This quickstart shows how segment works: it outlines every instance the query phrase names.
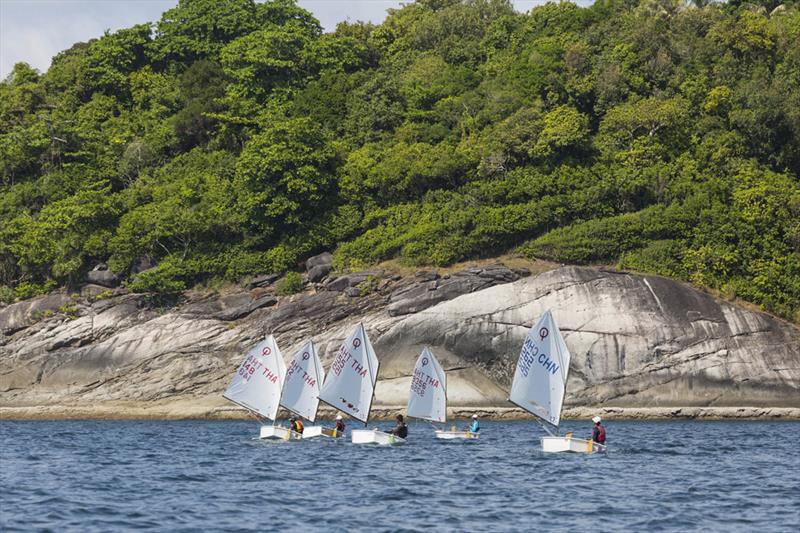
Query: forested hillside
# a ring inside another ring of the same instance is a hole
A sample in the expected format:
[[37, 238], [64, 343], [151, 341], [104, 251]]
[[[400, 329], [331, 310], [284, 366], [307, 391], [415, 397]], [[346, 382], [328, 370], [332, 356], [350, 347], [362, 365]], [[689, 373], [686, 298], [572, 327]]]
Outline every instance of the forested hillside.
[[600, 0], [587, 9], [560, 2], [517, 14], [507, 0], [422, 0], [390, 13], [384, 24], [342, 24], [332, 33], [323, 33], [317, 20], [290, 0], [182, 0], [156, 23], [122, 30], [60, 52], [44, 75], [20, 62], [0, 87], [0, 296], [7, 301], [78, 283], [100, 261], [127, 279], [132, 290], [172, 292], [214, 280], [239, 280], [250, 274], [291, 270], [312, 253], [332, 249], [338, 268], [355, 268], [393, 258], [415, 265], [439, 265], [514, 251], [533, 257], [578, 264], [600, 263], [682, 279], [749, 301], [796, 322], [800, 319], [800, 8], [795, 0], [718, 3], [661, 0]]

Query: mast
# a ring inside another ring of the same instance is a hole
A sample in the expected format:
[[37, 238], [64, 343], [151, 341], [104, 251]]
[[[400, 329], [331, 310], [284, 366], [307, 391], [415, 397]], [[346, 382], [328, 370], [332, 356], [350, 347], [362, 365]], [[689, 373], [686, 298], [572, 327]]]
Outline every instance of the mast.
[[312, 353], [315, 370], [317, 378], [318, 387], [317, 392], [317, 407], [314, 412], [314, 418], [311, 422], [315, 422], [319, 407], [319, 394], [325, 375], [315, 347], [313, 341], [309, 341], [312, 347]]
[[[367, 410], [367, 416], [364, 422], [365, 429], [367, 427], [370, 414], [371, 414], [371, 407], [374, 400], [377, 378], [377, 374], [380, 364], [378, 359], [373, 350], [373, 354], [377, 364], [374, 374], [369, 366], [372, 384], [372, 393]], [[369, 341], [362, 321], [359, 324], [365, 344], [365, 348], [367, 365], [370, 365], [370, 359], [368, 350], [372, 350], [372, 347]]]

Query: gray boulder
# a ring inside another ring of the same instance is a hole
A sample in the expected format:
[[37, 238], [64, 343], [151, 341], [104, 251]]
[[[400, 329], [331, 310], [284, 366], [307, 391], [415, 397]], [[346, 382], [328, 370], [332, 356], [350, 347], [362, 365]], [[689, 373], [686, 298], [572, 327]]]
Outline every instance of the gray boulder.
[[258, 309], [275, 305], [277, 302], [277, 298], [267, 291], [262, 293], [244, 293], [227, 296], [221, 299], [223, 309], [213, 315], [223, 321], [237, 320], [248, 315]]
[[98, 285], [109, 288], [114, 288], [118, 286], [120, 282], [119, 277], [113, 272], [107, 269], [105, 264], [98, 265], [86, 275], [86, 280], [88, 283]]
[[415, 273], [415, 278], [424, 281], [434, 281], [440, 277], [438, 273], [433, 271], [426, 271], [422, 270]]
[[209, 296], [194, 301], [187, 305], [181, 310], [182, 314], [197, 317], [212, 317], [224, 321], [231, 321], [240, 319], [259, 309], [277, 304], [277, 298], [262, 288], [247, 292], [241, 292], [225, 295], [221, 297]]
[[306, 270], [310, 272], [314, 267], [326, 265], [332, 265], [333, 259], [332, 255], [328, 252], [324, 252], [322, 253], [311, 257], [306, 260], [305, 264]]
[[60, 308], [74, 304], [73, 300], [68, 295], [58, 292], [47, 295], [15, 303], [7, 306], [0, 311], [0, 331], [5, 335], [10, 335], [16, 332], [24, 329], [38, 322], [47, 315], [56, 313]]
[[276, 281], [281, 278], [282, 274], [278, 273], [274, 273], [272, 274], [259, 275], [252, 278], [247, 287], [249, 289], [251, 289], [269, 286]]
[[[390, 296], [390, 303], [387, 309], [390, 316], [398, 316], [418, 312], [444, 301], [452, 299], [458, 296], [487, 288], [497, 284], [510, 282], [519, 279], [520, 275], [501, 264], [484, 268], [471, 268], [454, 274], [446, 278], [433, 280], [422, 284], [416, 284], [398, 289]], [[432, 278], [429, 276], [421, 276], [423, 280]]]
[[308, 271], [307, 276], [309, 282], [319, 282], [332, 271], [332, 264], [321, 264], [312, 267]]
[[349, 287], [354, 287], [367, 280], [370, 278], [382, 278], [386, 272], [382, 270], [367, 270], [343, 275], [329, 281], [325, 286], [326, 290], [337, 291], [343, 291]]

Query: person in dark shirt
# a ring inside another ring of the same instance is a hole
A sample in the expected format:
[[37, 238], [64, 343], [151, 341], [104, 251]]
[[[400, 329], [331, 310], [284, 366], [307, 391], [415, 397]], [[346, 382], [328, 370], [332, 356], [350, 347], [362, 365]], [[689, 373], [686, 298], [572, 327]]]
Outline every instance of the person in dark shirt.
[[404, 422], [404, 417], [399, 413], [396, 417], [396, 426], [387, 433], [389, 433], [404, 439], [407, 438], [408, 433], [408, 429], [406, 424]]
[[601, 423], [601, 419], [599, 416], [595, 416], [592, 420], [594, 424], [593, 428], [592, 439], [596, 443], [605, 445], [606, 437], [606, 432], [604, 428]]
[[335, 428], [336, 432], [336, 436], [344, 436], [345, 432], [345, 424], [341, 415], [337, 415], [336, 418], [336, 423]]

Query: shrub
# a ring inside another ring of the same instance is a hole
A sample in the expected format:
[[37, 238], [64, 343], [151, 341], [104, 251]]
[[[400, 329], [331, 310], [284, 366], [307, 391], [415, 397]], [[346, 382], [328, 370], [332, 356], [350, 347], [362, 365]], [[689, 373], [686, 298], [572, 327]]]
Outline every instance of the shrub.
[[114, 294], [114, 290], [110, 289], [109, 289], [102, 291], [95, 296], [94, 299], [95, 301], [109, 298], [113, 296]]
[[685, 246], [676, 240], [655, 240], [640, 249], [622, 253], [617, 268], [645, 273], [650, 273], [677, 278], [686, 279], [687, 272], [682, 263]]
[[139, 273], [129, 287], [134, 292], [154, 292], [160, 294], [174, 294], [182, 291], [186, 289], [186, 285], [184, 281], [176, 278], [178, 274], [177, 269], [172, 265], [167, 263], [163, 263], [155, 268]]
[[276, 291], [279, 296], [286, 296], [300, 292], [303, 288], [303, 281], [301, 275], [296, 272], [288, 272], [276, 285]]
[[615, 260], [623, 253], [644, 247], [651, 241], [683, 236], [688, 231], [691, 215], [682, 210], [681, 206], [675, 205], [668, 208], [656, 205], [637, 212], [576, 223], [565, 227], [558, 228], [522, 246], [519, 251], [529, 257], [544, 258], [562, 262], [587, 263]]
[[66, 316], [70, 319], [75, 319], [78, 315], [78, 307], [74, 305], [63, 305], [58, 308], [58, 311]]
[[16, 298], [16, 294], [14, 290], [10, 287], [3, 285], [0, 288], [0, 302], [6, 303], [8, 304], [13, 303]]
[[53, 280], [49, 280], [42, 284], [27, 282], [22, 283], [15, 288], [16, 297], [22, 300], [45, 294], [57, 287], [57, 283]]

